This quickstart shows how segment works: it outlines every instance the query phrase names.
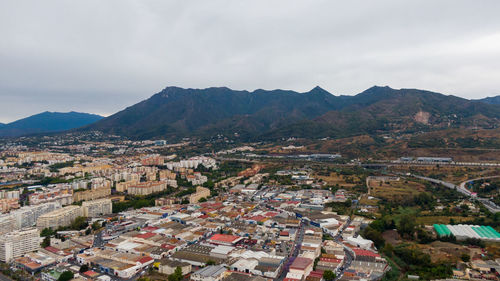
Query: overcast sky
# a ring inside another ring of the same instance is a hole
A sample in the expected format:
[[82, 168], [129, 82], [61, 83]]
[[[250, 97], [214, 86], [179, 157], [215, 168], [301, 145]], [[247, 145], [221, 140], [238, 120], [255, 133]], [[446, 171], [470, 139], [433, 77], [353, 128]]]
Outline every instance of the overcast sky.
[[167, 86], [199, 88], [218, 86], [249, 90], [278, 88], [306, 91], [318, 85], [334, 94], [356, 94], [374, 85], [388, 85], [394, 88], [420, 88], [468, 98], [478, 98], [500, 94], [500, 1], [419, 0], [411, 1], [396, 0], [384, 1], [282, 0], [172, 1], [120, 0], [42, 1], [0, 0], [0, 122], [6, 122], [44, 111], [78, 111], [108, 115], [149, 97]]

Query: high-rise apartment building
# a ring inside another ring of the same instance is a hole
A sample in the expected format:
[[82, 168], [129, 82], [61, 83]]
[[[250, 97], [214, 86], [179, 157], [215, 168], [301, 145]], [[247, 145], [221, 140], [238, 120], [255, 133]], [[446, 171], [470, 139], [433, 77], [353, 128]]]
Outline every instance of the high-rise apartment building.
[[35, 227], [30, 229], [20, 230], [7, 233], [0, 236], [0, 261], [5, 262], [9, 262], [13, 259], [21, 256], [27, 253], [31, 252], [36, 251], [40, 248], [40, 244], [39, 239], [40, 239], [39, 232]]
[[111, 214], [112, 212], [112, 203], [111, 199], [98, 199], [100, 200], [87, 201], [83, 202], [82, 205], [83, 212], [83, 216], [88, 217], [92, 217], [102, 215]]
[[73, 205], [72, 205], [41, 215], [38, 219], [36, 224], [38, 229], [50, 228], [55, 229], [61, 226], [67, 226], [71, 224], [76, 218], [83, 215], [82, 207]]

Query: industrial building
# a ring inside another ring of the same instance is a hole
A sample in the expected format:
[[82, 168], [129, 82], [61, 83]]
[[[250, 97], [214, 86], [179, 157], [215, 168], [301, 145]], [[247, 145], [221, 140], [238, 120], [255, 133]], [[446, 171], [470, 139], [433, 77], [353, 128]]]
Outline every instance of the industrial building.
[[494, 229], [490, 226], [466, 225], [458, 224], [460, 225], [452, 225], [434, 224], [433, 226], [438, 236], [448, 236], [453, 235], [459, 240], [464, 240], [468, 238], [472, 238], [484, 240], [489, 241], [500, 241], [500, 234]]

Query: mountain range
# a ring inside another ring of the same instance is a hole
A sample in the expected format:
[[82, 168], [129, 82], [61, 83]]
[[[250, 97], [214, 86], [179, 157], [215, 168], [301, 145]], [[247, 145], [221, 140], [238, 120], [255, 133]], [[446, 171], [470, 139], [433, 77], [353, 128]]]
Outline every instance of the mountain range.
[[187, 89], [176, 87], [168, 87], [149, 98], [105, 118], [98, 115], [74, 112], [63, 113], [55, 112], [44, 112], [6, 124], [0, 124], [0, 137], [9, 137], [58, 132], [70, 130], [76, 132], [96, 130], [106, 133], [120, 135], [133, 139], [145, 139], [158, 138], [177, 139], [187, 137], [212, 137], [218, 135], [236, 135], [245, 140], [272, 139], [294, 137], [319, 138], [328, 137], [335, 138], [353, 136], [363, 134], [399, 133], [423, 131], [432, 131], [450, 128], [478, 128], [489, 129], [498, 128], [500, 124], [500, 96], [486, 98], [479, 100], [470, 100], [454, 96], [416, 89], [393, 89], [389, 87], [374, 86], [354, 96], [334, 95], [319, 87], [303, 93], [287, 90], [256, 90], [251, 92], [234, 90], [224, 87], [215, 87], [203, 89]]
[[108, 117], [84, 127], [78, 130], [97, 130], [107, 133], [120, 135], [135, 139], [198, 137], [211, 137], [219, 134], [228, 135], [237, 135], [245, 139], [258, 139], [292, 137], [330, 137], [335, 138], [363, 134], [426, 131], [450, 128], [462, 128], [471, 127], [489, 129], [498, 127], [500, 118], [500, 105], [494, 104], [489, 100], [470, 100], [428, 91], [413, 89], [393, 89], [389, 87], [374, 86], [354, 96], [336, 96], [319, 87], [303, 93], [284, 90], [256, 90], [252, 92], [232, 90], [226, 87], [199, 89], [185, 89], [177, 87], [168, 87], [149, 98]]
[[0, 124], [0, 137], [13, 137], [34, 134], [50, 133], [64, 131], [84, 126], [96, 122], [104, 117], [98, 115], [85, 113], [73, 112], [62, 113], [60, 112], [45, 112], [37, 114], [6, 124]]
[[500, 95], [497, 95], [497, 96], [482, 98], [484, 99], [479, 99], [478, 101], [491, 104], [498, 104], [496, 105], [500, 104]]

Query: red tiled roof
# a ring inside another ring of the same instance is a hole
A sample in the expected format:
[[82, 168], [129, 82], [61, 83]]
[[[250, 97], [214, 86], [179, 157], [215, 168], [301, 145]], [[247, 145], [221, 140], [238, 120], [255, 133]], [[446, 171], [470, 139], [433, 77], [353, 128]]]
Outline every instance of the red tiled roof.
[[91, 277], [98, 275], [100, 274], [94, 271], [90, 270], [83, 273], [83, 274], [88, 276]]
[[221, 234], [215, 234], [209, 239], [212, 241], [226, 242], [231, 243], [240, 238], [242, 238], [241, 237], [233, 235]]
[[256, 215], [258, 216], [253, 216], [249, 218], [250, 220], [261, 221], [266, 220], [267, 218], [261, 215]]
[[56, 254], [60, 252], [60, 250], [51, 246], [46, 247], [44, 249], [48, 251]]
[[371, 251], [357, 248], [354, 248], [353, 251], [354, 251], [356, 256], [365, 256], [376, 257], [380, 257], [380, 255]]
[[317, 271], [310, 271], [312, 272], [308, 275], [311, 277], [322, 277], [324, 272], [325, 271], [319, 270], [315, 270]]
[[281, 231], [280, 234], [280, 236], [289, 236], [289, 232], [287, 231]]
[[154, 259], [148, 256], [144, 256], [146, 257], [143, 257], [137, 261], [140, 262], [142, 264], [146, 263]]
[[290, 268], [301, 270], [303, 270], [307, 268], [313, 262], [311, 259], [302, 257], [297, 257], [291, 265]]
[[141, 230], [148, 231], [153, 231], [159, 229], [158, 227], [148, 226], [146, 227], [145, 227]]

